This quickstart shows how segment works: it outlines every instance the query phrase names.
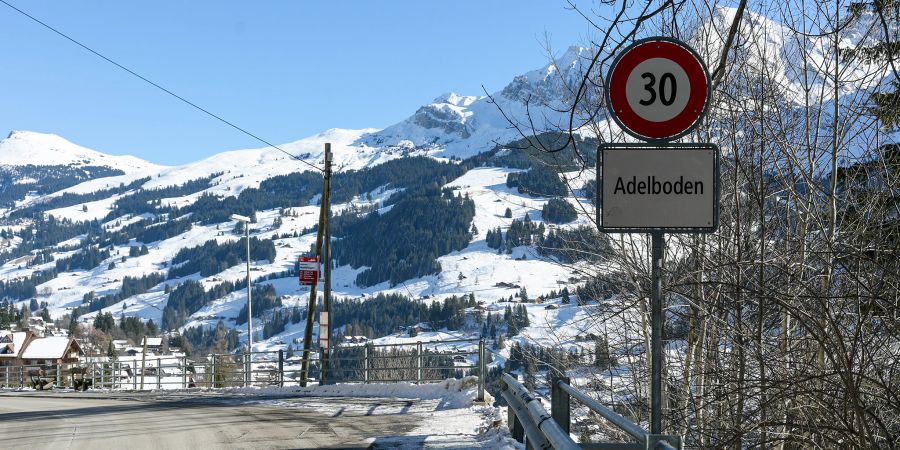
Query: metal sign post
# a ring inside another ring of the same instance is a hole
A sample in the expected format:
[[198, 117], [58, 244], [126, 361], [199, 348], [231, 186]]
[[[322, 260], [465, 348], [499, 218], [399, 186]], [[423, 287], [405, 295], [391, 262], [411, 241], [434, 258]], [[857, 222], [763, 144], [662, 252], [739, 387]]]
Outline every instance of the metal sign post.
[[654, 37], [635, 42], [618, 55], [611, 67], [606, 81], [606, 94], [609, 116], [627, 133], [650, 144], [602, 144], [598, 150], [597, 173], [601, 179], [597, 184], [599, 204], [597, 220], [599, 231], [610, 233], [649, 233], [651, 240], [651, 347], [650, 432], [653, 439], [669, 439], [662, 434], [662, 377], [664, 358], [662, 337], [665, 318], [662, 297], [663, 256], [666, 232], [687, 233], [714, 232], [718, 226], [719, 176], [719, 149], [713, 144], [675, 144], [670, 142], [687, 134], [701, 123], [708, 107], [711, 90], [709, 74], [699, 54], [684, 43], [667, 37]]
[[650, 434], [662, 434], [662, 378], [663, 356], [662, 336], [664, 319], [662, 300], [662, 264], [664, 240], [664, 232], [654, 230], [651, 234], [651, 299], [651, 346], [652, 350], [651, 359], [651, 411]]

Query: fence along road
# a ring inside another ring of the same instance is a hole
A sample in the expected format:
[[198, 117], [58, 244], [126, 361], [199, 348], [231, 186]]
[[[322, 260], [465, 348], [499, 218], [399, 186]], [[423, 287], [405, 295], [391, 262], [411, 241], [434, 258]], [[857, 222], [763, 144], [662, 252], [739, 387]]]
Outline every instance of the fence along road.
[[[308, 400], [293, 394], [259, 397], [229, 397], [217, 388], [223, 387], [296, 385], [294, 361], [279, 352], [253, 352], [252, 359], [237, 355], [212, 355], [208, 358], [189, 359], [183, 356], [155, 356], [128, 361], [101, 361], [65, 368], [54, 365], [0, 368], [0, 387], [51, 389], [62, 386], [108, 390], [100, 394], [76, 392], [0, 392], [0, 434], [5, 448], [124, 448], [135, 449], [221, 447], [256, 448], [363, 448], [378, 447], [380, 442], [391, 449], [395, 438], [410, 432], [417, 422], [417, 401], [370, 398], [328, 398], [328, 404], [347, 404], [338, 415], [328, 415], [305, 408], [275, 408], [250, 404], [255, 401], [268, 399], [287, 400], [301, 407]], [[402, 381], [423, 383], [464, 376], [474, 370], [485, 374], [484, 340], [454, 340], [448, 341], [356, 346], [336, 349], [332, 368], [326, 376], [332, 382], [391, 382]], [[484, 397], [484, 379], [479, 377], [478, 400]], [[188, 388], [190, 392], [165, 392]]]
[[[382, 437], [403, 435], [412, 431], [416, 419], [398, 420], [396, 416], [346, 412], [336, 416], [328, 415], [304, 408], [276, 408], [231, 402], [216, 402], [185, 399], [178, 400], [136, 395], [132, 398], [87, 398], [82, 394], [0, 393], [0, 433], [5, 448], [53, 448], [94, 449], [109, 448], [146, 449], [217, 448], [367, 448]], [[370, 403], [374, 409], [392, 400], [376, 399], [337, 399], [330, 402], [351, 402], [355, 405]]]
[[[171, 355], [110, 359], [106, 358], [70, 365], [0, 366], [0, 387], [13, 388], [31, 387], [40, 390], [64, 387], [141, 391], [146, 390], [204, 388], [208, 389], [247, 386], [299, 386], [296, 374], [300, 372], [299, 357], [287, 358], [283, 350], [263, 352], [254, 352], [250, 355], [234, 354], [215, 354], [197, 358]], [[458, 339], [437, 341], [374, 345], [370, 344], [337, 347], [333, 351], [331, 368], [325, 373], [318, 372], [320, 385], [325, 378], [330, 382], [410, 382], [423, 383], [486, 373], [485, 339]], [[479, 375], [478, 400], [484, 399], [484, 378]]]

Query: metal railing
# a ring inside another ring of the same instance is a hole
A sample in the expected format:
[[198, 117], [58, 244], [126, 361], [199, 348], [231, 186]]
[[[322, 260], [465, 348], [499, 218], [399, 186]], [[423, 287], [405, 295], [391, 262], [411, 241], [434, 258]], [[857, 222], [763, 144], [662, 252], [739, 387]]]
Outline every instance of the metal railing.
[[[180, 355], [139, 355], [107, 360], [85, 361], [75, 364], [28, 366], [0, 366], [0, 387], [47, 389], [58, 387], [85, 389], [131, 390], [254, 387], [277, 386], [300, 386], [301, 351], [289, 358], [284, 350], [274, 351], [231, 354], [214, 354], [197, 358]], [[323, 372], [319, 366], [321, 355], [310, 372], [319, 384], [332, 383], [429, 382], [478, 374], [478, 401], [484, 400], [485, 348], [484, 340], [475, 339], [378, 345], [343, 346], [333, 349], [328, 370]]]
[[[565, 377], [554, 378], [551, 383], [551, 411], [549, 415], [538, 399], [531, 395], [523, 385], [510, 374], [504, 373], [501, 378], [501, 394], [508, 404], [508, 426], [513, 437], [520, 442], [524, 442], [532, 449], [550, 449], [641, 450], [676, 450], [682, 448], [680, 436], [654, 435], [570, 385], [570, 379]], [[576, 443], [570, 436], [570, 402], [572, 397], [638, 441], [633, 443], [615, 442], [587, 443]]]
[[[484, 340], [464, 339], [446, 341], [372, 345], [344, 346], [335, 348], [329, 359], [329, 368], [320, 377], [327, 382], [398, 382], [403, 381], [421, 383], [468, 375], [485, 373]], [[479, 399], [483, 399], [483, 380], [479, 375]]]
[[19, 366], [8, 366], [0, 367], [0, 386], [9, 387], [17, 387], [21, 388], [28, 387], [40, 390], [48, 389], [60, 385], [64, 372], [58, 365], [21, 365]]

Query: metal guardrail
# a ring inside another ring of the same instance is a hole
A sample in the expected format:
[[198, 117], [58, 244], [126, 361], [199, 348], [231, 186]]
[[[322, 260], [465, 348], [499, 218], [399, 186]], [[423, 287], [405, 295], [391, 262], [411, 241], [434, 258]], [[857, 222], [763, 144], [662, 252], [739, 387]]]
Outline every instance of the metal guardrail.
[[539, 449], [576, 450], [581, 448], [571, 438], [566, 430], [549, 415], [537, 399], [533, 397], [519, 382], [508, 373], [502, 375], [501, 394], [507, 402], [511, 427], [513, 437], [522, 442], [522, 431], [527, 436], [527, 440], [532, 448]]
[[[140, 355], [116, 359], [57, 365], [0, 366], [0, 387], [17, 388], [51, 389], [55, 387], [124, 390], [215, 388], [259, 386], [300, 386], [301, 357], [288, 358], [283, 350], [278, 351], [231, 354], [216, 354], [195, 358], [179, 355]], [[479, 378], [477, 400], [484, 401], [484, 377], [486, 373], [485, 346], [484, 340], [466, 340], [439, 341], [404, 344], [366, 345], [355, 347], [358, 351], [351, 357], [341, 356], [341, 349], [354, 349], [354, 347], [338, 347], [331, 360], [332, 367], [324, 372], [318, 367], [319, 385], [328, 382], [409, 382], [422, 383], [463, 376], [476, 373]], [[444, 351], [438, 350], [447, 346], [476, 348], [475, 349]], [[457, 357], [465, 358], [466, 363], [454, 362]], [[466, 357], [475, 356], [474, 364]]]
[[[568, 377], [553, 378], [551, 385], [551, 414], [547, 414], [540, 401], [533, 397], [517, 379], [506, 372], [501, 378], [501, 394], [508, 404], [508, 425], [513, 437], [520, 442], [525, 442], [529, 448], [567, 450], [581, 449], [604, 450], [680, 450], [682, 445], [680, 436], [650, 434], [645, 430], [572, 386]], [[576, 443], [570, 436], [570, 401], [572, 397], [638, 441], [634, 443], [613, 442], [591, 443]]]

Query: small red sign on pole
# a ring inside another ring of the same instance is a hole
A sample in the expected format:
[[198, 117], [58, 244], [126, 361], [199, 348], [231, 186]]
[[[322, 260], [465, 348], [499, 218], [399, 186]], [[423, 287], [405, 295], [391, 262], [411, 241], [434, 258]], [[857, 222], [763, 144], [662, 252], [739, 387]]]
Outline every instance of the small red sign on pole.
[[319, 268], [318, 257], [301, 256], [298, 263], [299, 281], [301, 285], [314, 285], [318, 282]]

